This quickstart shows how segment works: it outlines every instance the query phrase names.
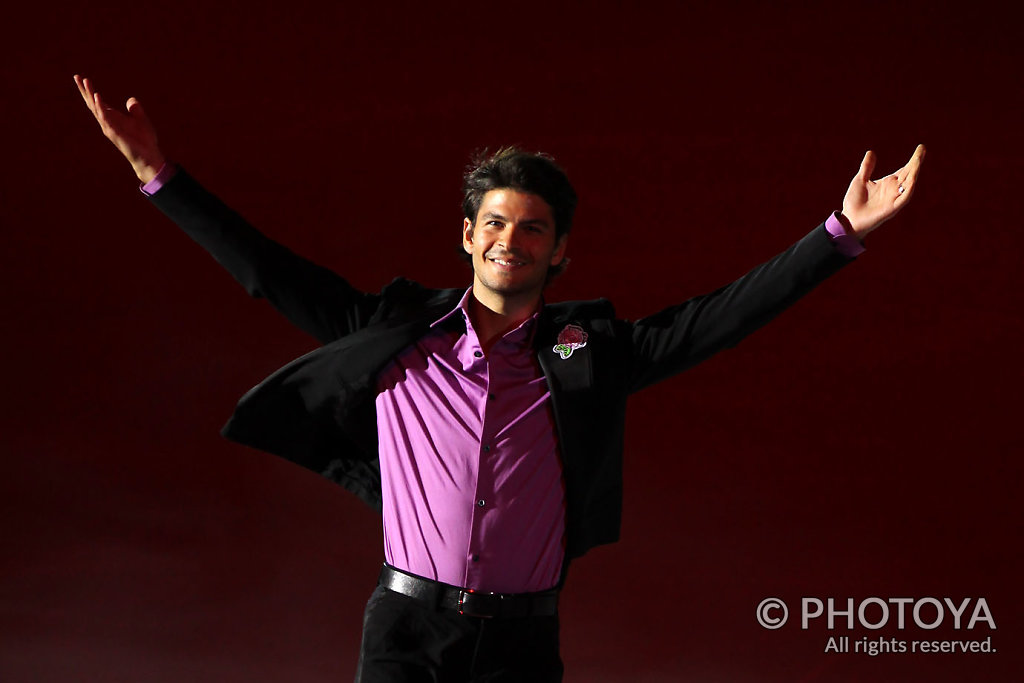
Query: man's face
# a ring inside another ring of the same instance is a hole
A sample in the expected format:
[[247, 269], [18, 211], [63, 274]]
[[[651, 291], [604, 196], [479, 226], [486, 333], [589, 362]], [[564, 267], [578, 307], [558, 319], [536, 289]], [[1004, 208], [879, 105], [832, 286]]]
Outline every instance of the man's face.
[[566, 235], [556, 240], [555, 223], [550, 206], [540, 196], [511, 189], [499, 189], [486, 192], [474, 223], [465, 218], [463, 237], [464, 248], [472, 257], [474, 273], [474, 291], [479, 299], [483, 296], [520, 302], [539, 297], [544, 286], [548, 268], [561, 262], [564, 256], [567, 239]]

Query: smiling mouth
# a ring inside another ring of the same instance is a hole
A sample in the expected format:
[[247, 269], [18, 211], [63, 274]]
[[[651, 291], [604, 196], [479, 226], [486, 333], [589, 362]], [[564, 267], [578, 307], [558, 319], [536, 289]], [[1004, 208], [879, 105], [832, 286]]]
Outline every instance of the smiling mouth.
[[517, 267], [526, 265], [526, 262], [518, 259], [496, 258], [488, 257], [488, 260], [500, 266], [507, 268]]

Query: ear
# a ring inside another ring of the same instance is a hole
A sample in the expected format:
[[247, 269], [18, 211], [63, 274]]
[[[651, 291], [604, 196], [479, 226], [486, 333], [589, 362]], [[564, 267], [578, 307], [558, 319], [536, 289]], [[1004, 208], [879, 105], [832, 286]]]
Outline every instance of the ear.
[[558, 240], [556, 244], [555, 250], [552, 255], [550, 265], [555, 266], [559, 264], [564, 260], [564, 256], [567, 248], [568, 234], [563, 234]]
[[464, 218], [463, 233], [463, 248], [467, 253], [472, 254], [473, 248], [473, 223], [468, 218]]

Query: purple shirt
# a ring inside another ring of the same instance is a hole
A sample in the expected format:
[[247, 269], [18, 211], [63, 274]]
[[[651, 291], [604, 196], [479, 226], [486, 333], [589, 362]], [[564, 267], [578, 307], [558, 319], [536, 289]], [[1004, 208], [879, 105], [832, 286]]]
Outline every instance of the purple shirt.
[[833, 246], [843, 255], [849, 258], [856, 257], [865, 251], [865, 248], [860, 240], [852, 233], [847, 233], [843, 224], [839, 219], [840, 211], [835, 211], [825, 220], [825, 227], [831, 238]]
[[174, 176], [178, 168], [176, 164], [168, 161], [163, 164], [155, 177], [147, 183], [140, 186], [141, 191], [147, 195], [155, 194], [160, 188]]
[[398, 356], [378, 377], [377, 416], [383, 496], [383, 520], [386, 561], [399, 569], [442, 582], [471, 589], [508, 593], [546, 590], [558, 584], [564, 553], [565, 497], [548, 386], [537, 361], [532, 342], [537, 315], [506, 334], [484, 355], [468, 315], [469, 289], [456, 308], [433, 324], [430, 332]]

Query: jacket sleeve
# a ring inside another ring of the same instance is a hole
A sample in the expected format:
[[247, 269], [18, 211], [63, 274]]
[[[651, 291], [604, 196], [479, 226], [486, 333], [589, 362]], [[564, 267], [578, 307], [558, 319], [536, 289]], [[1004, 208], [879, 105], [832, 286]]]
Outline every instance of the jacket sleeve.
[[802, 239], [774, 258], [756, 267], [734, 282], [704, 296], [699, 296], [634, 322], [631, 329], [632, 355], [629, 382], [631, 391], [636, 391], [698, 364], [721, 350], [733, 347], [746, 336], [768, 322], [828, 277], [853, 260], [839, 253], [832, 244], [823, 223]]
[[265, 298], [292, 323], [325, 344], [364, 326], [379, 304], [379, 295], [363, 293], [355, 289], [342, 277], [303, 258], [263, 235], [180, 168], [176, 174], [148, 199], [205, 249], [255, 298]]

